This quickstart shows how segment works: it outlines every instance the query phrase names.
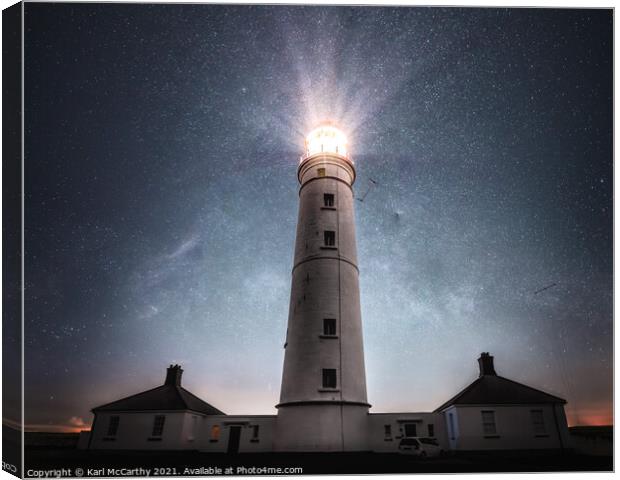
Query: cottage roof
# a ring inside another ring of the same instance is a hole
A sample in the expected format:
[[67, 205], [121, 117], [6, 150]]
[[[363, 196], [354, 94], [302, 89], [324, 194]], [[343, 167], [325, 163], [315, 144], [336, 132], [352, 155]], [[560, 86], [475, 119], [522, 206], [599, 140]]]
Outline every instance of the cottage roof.
[[566, 403], [566, 400], [497, 375], [493, 366], [493, 357], [484, 352], [479, 360], [480, 368], [480, 377], [449, 400], [437, 408], [435, 412], [441, 411], [452, 405], [464, 405], [525, 404]]
[[181, 381], [182, 369], [177, 365], [169, 367], [165, 384], [155, 388], [91, 409], [94, 413], [108, 411], [154, 411], [189, 410], [210, 415], [224, 415], [224, 413], [196, 396], [181, 386]]

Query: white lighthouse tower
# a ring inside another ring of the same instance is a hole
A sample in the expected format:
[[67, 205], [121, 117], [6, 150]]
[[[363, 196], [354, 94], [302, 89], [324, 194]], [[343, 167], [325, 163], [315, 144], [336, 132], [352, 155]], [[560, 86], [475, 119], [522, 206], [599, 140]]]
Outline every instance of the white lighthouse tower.
[[369, 405], [367, 401], [355, 233], [353, 184], [356, 176], [354, 164], [348, 155], [345, 135], [332, 125], [323, 125], [311, 132], [306, 139], [306, 153], [302, 156], [297, 172], [300, 185], [298, 219], [283, 373], [274, 447], [279, 451], [352, 451], [365, 449]]

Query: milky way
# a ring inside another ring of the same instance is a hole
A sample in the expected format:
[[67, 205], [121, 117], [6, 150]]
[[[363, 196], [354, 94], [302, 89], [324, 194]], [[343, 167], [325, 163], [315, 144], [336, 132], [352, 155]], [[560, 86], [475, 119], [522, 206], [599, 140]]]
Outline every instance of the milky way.
[[298, 202], [296, 171], [305, 133], [322, 120], [331, 120], [346, 131], [358, 173], [356, 214], [368, 395], [374, 411], [431, 411], [476, 377], [479, 352], [491, 351], [499, 374], [566, 398], [569, 423], [611, 423], [612, 391], [612, 10], [381, 8], [111, 4], [30, 4], [26, 5], [26, 171], [26, 422], [32, 428], [67, 429], [90, 424], [90, 408], [162, 383], [168, 363], [182, 363], [185, 387], [227, 413], [274, 413], [279, 394]]

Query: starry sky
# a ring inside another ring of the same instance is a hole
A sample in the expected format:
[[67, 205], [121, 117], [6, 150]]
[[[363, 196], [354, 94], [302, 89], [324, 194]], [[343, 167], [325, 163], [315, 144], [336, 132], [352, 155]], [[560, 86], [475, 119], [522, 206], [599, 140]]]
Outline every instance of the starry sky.
[[498, 374], [566, 398], [569, 424], [607, 424], [612, 422], [612, 10], [501, 9], [30, 3], [25, 5], [26, 247], [25, 373], [26, 423], [30, 429], [73, 430], [90, 426], [91, 408], [163, 383], [167, 365], [180, 362], [185, 370], [183, 386], [228, 414], [270, 414], [279, 398], [298, 205], [296, 170], [305, 134], [321, 121], [332, 120], [346, 132], [358, 173], [356, 215], [368, 396], [374, 412], [431, 411], [476, 378], [479, 352], [492, 352]]

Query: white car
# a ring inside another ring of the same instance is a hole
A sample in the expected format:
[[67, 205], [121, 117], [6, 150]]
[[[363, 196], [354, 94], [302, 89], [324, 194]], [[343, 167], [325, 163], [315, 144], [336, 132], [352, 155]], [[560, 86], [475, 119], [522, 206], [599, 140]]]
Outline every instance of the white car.
[[400, 454], [408, 454], [421, 457], [432, 457], [443, 456], [445, 452], [439, 445], [436, 439], [427, 437], [409, 437], [401, 440], [398, 449]]

